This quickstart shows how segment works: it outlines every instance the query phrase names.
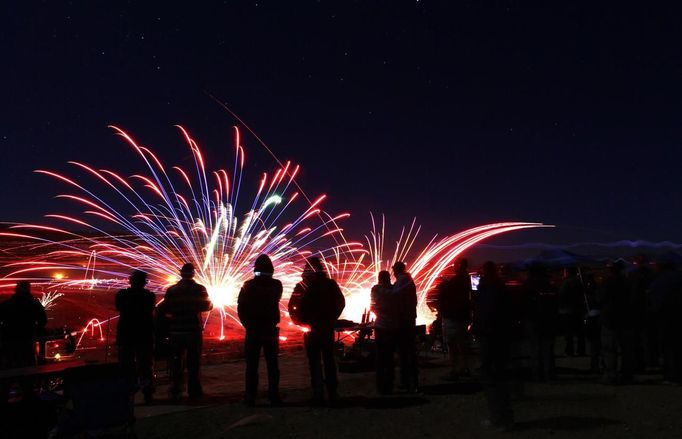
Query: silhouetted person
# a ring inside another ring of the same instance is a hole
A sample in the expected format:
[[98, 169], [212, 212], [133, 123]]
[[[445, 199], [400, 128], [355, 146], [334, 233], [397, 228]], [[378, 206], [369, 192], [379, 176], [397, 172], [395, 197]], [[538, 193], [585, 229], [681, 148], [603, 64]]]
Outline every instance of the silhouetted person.
[[450, 278], [443, 280], [437, 287], [437, 308], [439, 315], [442, 319], [443, 338], [446, 343], [452, 368], [448, 378], [457, 379], [459, 375], [465, 375], [469, 373], [469, 354], [467, 343], [468, 328], [471, 323], [471, 281], [468, 271], [468, 260], [460, 259], [454, 263], [455, 274]]
[[663, 356], [663, 374], [665, 382], [682, 383], [682, 278], [682, 274], [677, 270], [673, 260], [664, 257], [657, 264], [658, 274], [650, 287], [650, 291], [653, 310], [658, 321], [662, 356]]
[[188, 262], [180, 270], [181, 280], [176, 284], [168, 289], [160, 306], [163, 313], [166, 318], [172, 353], [171, 366], [172, 385], [170, 391], [172, 399], [179, 399], [183, 386], [183, 357], [186, 357], [186, 363], [188, 378], [188, 393], [190, 398], [199, 398], [203, 396], [203, 392], [200, 382], [200, 361], [202, 346], [202, 335], [203, 327], [201, 314], [213, 308], [205, 287], [194, 281], [194, 266]]
[[47, 320], [45, 310], [39, 301], [32, 296], [30, 283], [26, 281], [19, 281], [15, 287], [15, 293], [7, 300], [0, 304], [0, 317], [3, 351], [8, 368], [16, 368], [36, 365], [36, 352], [35, 345], [37, 336], [43, 333]]
[[154, 315], [156, 298], [154, 294], [145, 288], [147, 281], [147, 273], [137, 270], [129, 276], [130, 288], [119, 290], [115, 299], [116, 308], [120, 313], [117, 329], [117, 335], [118, 359], [124, 371], [134, 385], [139, 383], [139, 387], [142, 391], [146, 403], [151, 403], [154, 389], [153, 382]]
[[652, 306], [649, 296], [649, 288], [654, 279], [654, 274], [649, 265], [647, 258], [643, 255], [639, 255], [634, 258], [635, 269], [628, 273], [628, 280], [631, 292], [631, 296], [633, 315], [632, 315], [634, 327], [634, 343], [636, 366], [636, 371], [641, 371], [647, 366], [657, 366], [659, 354], [658, 345], [658, 333]]
[[[607, 275], [598, 291], [598, 300], [601, 311], [602, 335], [602, 351], [604, 362], [604, 383], [611, 384], [632, 382], [635, 368], [634, 347], [634, 324], [632, 320], [632, 309], [630, 289], [626, 278], [623, 273], [623, 264], [618, 261], [609, 266]], [[621, 364], [619, 370], [618, 363], [619, 352], [621, 357]]]
[[489, 421], [484, 422], [495, 428], [503, 430], [511, 428], [513, 424], [513, 413], [510, 403], [509, 379], [510, 347], [512, 339], [512, 320], [511, 311], [512, 303], [511, 298], [507, 292], [503, 281], [499, 278], [496, 265], [489, 260], [483, 265], [480, 280], [477, 291], [474, 297], [474, 317], [473, 330], [479, 341], [482, 379], [490, 415]]
[[395, 280], [392, 293], [396, 296], [397, 305], [398, 309], [396, 313], [398, 320], [398, 351], [400, 362], [401, 386], [411, 393], [418, 392], [418, 371], [416, 345], [416, 337], [417, 295], [416, 286], [410, 274], [406, 270], [405, 262], [398, 261], [392, 267]]
[[377, 365], [376, 377], [377, 389], [381, 394], [389, 394], [393, 392], [394, 372], [394, 355], [397, 350], [399, 335], [399, 307], [397, 297], [393, 292], [389, 271], [380, 271], [378, 275], [378, 283], [371, 289], [371, 310], [376, 314], [375, 327], [376, 357]]
[[[582, 282], [578, 276], [578, 269], [575, 267], [569, 267], [564, 270], [564, 279], [559, 290], [558, 300], [559, 304], [559, 314], [560, 322], [565, 338], [565, 354], [570, 357], [576, 354], [580, 356], [585, 356], [585, 345], [584, 322], [586, 311], [585, 296]], [[577, 353], [575, 346], [575, 339], [577, 339]]]
[[320, 404], [324, 403], [324, 390], [325, 384], [330, 402], [338, 400], [337, 388], [338, 384], [336, 365], [334, 357], [334, 330], [336, 322], [345, 306], [345, 299], [338, 285], [334, 280], [329, 278], [320, 261], [317, 257], [311, 257], [306, 262], [302, 282], [296, 285], [294, 296], [300, 297], [296, 311], [297, 319], [300, 323], [309, 327], [309, 331], [304, 334], [304, 343], [308, 359], [313, 393], [313, 404]]
[[[31, 284], [27, 281], [19, 281], [15, 287], [15, 293], [7, 300], [0, 304], [0, 331], [1, 339], [0, 364], [4, 364], [8, 368], [18, 368], [36, 365], [36, 337], [43, 334], [47, 319], [45, 311], [40, 302], [31, 295]], [[25, 400], [33, 398], [33, 380], [29, 378], [18, 380], [22, 391], [22, 396]], [[8, 388], [0, 382], [0, 403], [6, 401]]]
[[239, 318], [246, 331], [245, 340], [246, 373], [245, 398], [244, 402], [248, 406], [253, 406], [257, 397], [258, 381], [258, 367], [261, 348], [263, 350], [268, 374], [268, 396], [272, 405], [280, 405], [279, 384], [280, 375], [278, 363], [279, 339], [279, 330], [278, 326], [280, 319], [279, 302], [281, 298], [283, 289], [282, 284], [279, 280], [273, 278], [274, 268], [270, 259], [265, 253], [256, 259], [254, 266], [254, 278], [245, 282], [239, 293], [237, 310]]
[[546, 267], [538, 262], [529, 267], [528, 276], [524, 284], [526, 303], [526, 322], [531, 351], [533, 373], [537, 380], [542, 381], [554, 379], [555, 375], [555, 367], [554, 348], [557, 329], [558, 312], [556, 291], [549, 278]]

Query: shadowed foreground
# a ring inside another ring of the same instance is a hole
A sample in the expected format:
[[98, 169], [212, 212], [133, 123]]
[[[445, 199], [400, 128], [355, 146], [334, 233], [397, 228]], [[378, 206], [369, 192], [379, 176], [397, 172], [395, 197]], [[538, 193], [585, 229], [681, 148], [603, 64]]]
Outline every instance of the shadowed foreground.
[[[582, 373], [589, 365], [588, 358], [558, 358], [557, 363], [562, 373], [556, 382], [546, 384], [528, 383], [514, 403], [516, 427], [512, 433], [500, 433], [485, 430], [480, 423], [487, 413], [484, 397], [476, 381], [447, 382], [439, 379], [447, 370], [444, 359], [435, 358], [421, 370], [422, 394], [416, 395], [376, 396], [373, 373], [341, 374], [340, 394], [343, 399], [335, 408], [312, 408], [305, 404], [310, 395], [304, 358], [302, 352], [288, 352], [281, 357], [282, 389], [286, 403], [284, 407], [270, 408], [264, 395], [256, 408], [246, 408], [240, 402], [243, 386], [243, 363], [233, 363], [206, 367], [203, 372], [207, 398], [199, 405], [166, 405], [165, 386], [160, 386], [157, 394], [160, 400], [152, 407], [136, 406], [137, 432], [140, 438], [181, 438], [188, 437], [213, 438], [248, 438], [253, 437], [292, 438], [437, 437], [487, 437], [505, 435], [527, 438], [554, 437], [634, 437], [679, 438], [682, 431], [682, 387], [662, 386], [660, 375], [642, 375], [637, 377], [638, 384], [630, 386], [605, 386], [599, 383], [598, 377]], [[261, 375], [261, 389], [264, 383]]]

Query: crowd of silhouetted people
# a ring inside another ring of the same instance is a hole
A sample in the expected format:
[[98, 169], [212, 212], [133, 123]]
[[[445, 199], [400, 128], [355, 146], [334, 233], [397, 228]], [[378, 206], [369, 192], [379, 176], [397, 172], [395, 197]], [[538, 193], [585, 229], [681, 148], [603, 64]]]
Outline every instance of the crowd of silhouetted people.
[[[515, 422], [510, 401], [511, 381], [520, 380], [554, 381], [558, 372], [555, 366], [555, 341], [562, 336], [566, 356], [590, 357], [590, 372], [601, 375], [604, 384], [633, 384], [636, 373], [661, 366], [665, 383], [682, 383], [682, 274], [671, 259], [660, 258], [653, 269], [644, 256], [635, 258], [633, 268], [626, 271], [622, 260], [609, 264], [606, 271], [565, 266], [562, 278], [539, 262], [529, 265], [521, 277], [487, 261], [476, 275], [471, 272], [465, 259], [459, 259], [428, 295], [428, 304], [438, 314], [430, 333], [442, 339], [442, 350], [448, 353], [451, 368], [443, 379], [454, 380], [479, 375], [490, 411], [489, 425], [505, 430]], [[167, 290], [162, 301], [157, 304], [155, 294], [146, 289], [147, 274], [136, 270], [129, 276], [130, 287], [117, 292], [115, 303], [120, 316], [117, 329], [118, 360], [124, 374], [149, 404], [154, 400], [154, 351], [165, 340], [171, 373], [170, 399], [179, 400], [185, 388], [184, 379], [186, 368], [188, 397], [195, 400], [203, 396], [200, 374], [204, 320], [201, 314], [213, 309], [206, 288], [194, 281], [195, 267], [189, 263], [180, 267], [181, 280]], [[420, 393], [417, 347], [417, 288], [403, 261], [393, 264], [392, 273], [379, 271], [376, 285], [371, 290], [371, 310], [376, 318], [364, 327], [373, 330], [377, 393]], [[311, 383], [313, 405], [333, 404], [339, 399], [335, 331], [346, 301], [338, 283], [330, 277], [320, 259], [312, 256], [305, 261], [300, 282], [295, 286], [287, 306], [291, 320], [305, 329], [303, 336]], [[279, 388], [280, 372], [278, 363], [280, 308], [283, 288], [270, 257], [261, 254], [254, 262], [254, 277], [244, 283], [238, 297], [237, 313], [245, 331], [245, 405], [257, 404], [259, 358], [263, 350], [267, 370], [269, 403], [282, 405]], [[46, 313], [39, 301], [32, 297], [29, 282], [18, 282], [13, 297], [0, 304], [1, 351], [3, 368], [36, 366], [36, 338], [46, 326]], [[394, 371], [394, 357], [399, 359], [400, 371], [397, 386]]]

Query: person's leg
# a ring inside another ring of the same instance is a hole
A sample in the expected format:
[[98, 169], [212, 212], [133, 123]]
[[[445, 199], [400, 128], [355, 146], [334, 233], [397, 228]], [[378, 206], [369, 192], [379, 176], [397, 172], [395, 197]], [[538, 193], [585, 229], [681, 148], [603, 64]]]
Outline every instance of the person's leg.
[[203, 396], [203, 390], [200, 381], [200, 361], [202, 349], [202, 332], [188, 333], [187, 346], [187, 360], [188, 382], [188, 393], [190, 397], [197, 398]]
[[183, 364], [183, 357], [186, 350], [185, 345], [185, 341], [182, 336], [182, 334], [170, 334], [170, 344], [171, 354], [170, 367], [172, 386], [171, 384], [170, 393], [172, 398], [178, 398], [182, 392], [184, 387], [183, 380], [184, 371]]
[[135, 349], [129, 345], [118, 345], [118, 360], [122, 374], [125, 378], [132, 392], [134, 392], [137, 385], [137, 376], [135, 360]]
[[409, 391], [416, 391], [418, 387], [418, 374], [416, 360], [415, 329], [414, 327], [409, 327], [405, 328], [401, 328], [398, 332], [398, 341], [397, 339], [400, 362], [401, 384]]
[[384, 394], [392, 392], [392, 382], [389, 383], [389, 368], [392, 369], [392, 357], [393, 353], [390, 349], [389, 336], [389, 330], [381, 328], [375, 328], [376, 359], [377, 368], [376, 369], [376, 383], [378, 392]]
[[253, 331], [247, 330], [245, 336], [245, 358], [246, 362], [245, 379], [245, 402], [248, 404], [254, 404], [257, 396], [258, 382], [258, 369], [261, 345], [261, 341], [259, 335]]
[[674, 382], [676, 378], [675, 367], [675, 354], [676, 338], [679, 336], [672, 330], [674, 326], [671, 322], [664, 320], [661, 324], [661, 332], [663, 364], [663, 376], [665, 381]]
[[585, 326], [585, 322], [582, 314], [576, 314], [574, 317], [574, 331], [576, 335], [577, 341], [577, 355], [582, 356], [586, 356], [586, 345]]
[[560, 314], [559, 316], [560, 326], [565, 339], [565, 354], [568, 356], [572, 356], [575, 354], [574, 339], [574, 330], [573, 326], [572, 317], [570, 314]]
[[337, 374], [336, 363], [334, 355], [334, 333], [332, 329], [321, 334], [321, 347], [324, 364], [324, 379], [330, 401], [337, 398], [338, 379]]
[[507, 333], [499, 337], [495, 342], [495, 369], [497, 378], [496, 383], [497, 415], [501, 426], [510, 426], [513, 422], [513, 411], [511, 406], [510, 391], [510, 342]]
[[633, 329], [620, 330], [618, 336], [618, 343], [621, 356], [621, 381], [625, 384], [633, 381], [636, 367], [635, 342], [635, 330]]
[[279, 344], [279, 328], [274, 328], [274, 331], [267, 336], [263, 341], [263, 346], [268, 376], [268, 393], [271, 403], [279, 403], [280, 401], [279, 389], [280, 373], [278, 362]]
[[445, 341], [447, 348], [450, 365], [450, 376], [454, 378], [458, 375], [457, 365], [458, 354], [459, 355], [455, 331], [456, 332], [455, 323], [452, 319], [442, 318], [442, 324], [443, 338]]
[[456, 369], [458, 374], [468, 374], [470, 371], [470, 356], [467, 337], [468, 336], [467, 329], [467, 324], [459, 322], [456, 322], [455, 326], [454, 343], [457, 354], [457, 365]]
[[602, 327], [601, 336], [602, 345], [601, 347], [604, 363], [604, 382], [612, 384], [616, 382], [617, 378], [617, 368], [618, 362], [616, 337], [613, 329], [606, 327]]
[[645, 334], [646, 342], [646, 362], [648, 367], [660, 367], [660, 333], [657, 314], [651, 312], [647, 315], [647, 319], [645, 328], [646, 336]]
[[136, 345], [136, 352], [137, 374], [139, 378], [139, 384], [142, 392], [147, 403], [151, 403], [152, 396], [154, 392], [153, 357], [153, 345], [150, 343]]
[[324, 400], [324, 395], [322, 371], [321, 358], [321, 351], [319, 339], [319, 334], [315, 331], [312, 330], [304, 335], [304, 344], [308, 360], [310, 376], [314, 402], [318, 403]]

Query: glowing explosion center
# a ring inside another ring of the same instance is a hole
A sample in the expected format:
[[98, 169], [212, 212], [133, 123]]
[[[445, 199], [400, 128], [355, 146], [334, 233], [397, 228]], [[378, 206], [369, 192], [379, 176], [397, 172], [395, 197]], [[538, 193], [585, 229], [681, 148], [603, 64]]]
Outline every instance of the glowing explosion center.
[[[36, 255], [4, 266], [9, 271], [0, 287], [11, 288], [16, 281], [26, 279], [51, 292], [44, 297], [52, 303], [60, 297], [54, 290], [85, 289], [112, 289], [126, 287], [130, 270], [141, 269], [148, 272], [152, 291], [162, 292], [176, 281], [179, 267], [188, 261], [196, 267], [196, 280], [206, 286], [220, 320], [219, 338], [224, 338], [225, 320], [239, 322], [235, 311], [238, 292], [243, 282], [252, 277], [254, 259], [261, 253], [269, 254], [276, 268], [276, 276], [284, 285], [283, 307], [300, 277], [305, 258], [313, 254], [322, 258], [330, 274], [338, 280], [346, 296], [346, 307], [343, 317], [358, 321], [369, 306], [369, 293], [379, 271], [387, 269], [398, 259], [406, 262], [418, 288], [420, 322], [428, 322], [434, 318], [425, 303], [426, 294], [456, 257], [482, 240], [510, 231], [549, 226], [539, 223], [509, 222], [484, 225], [440, 238], [435, 237], [412, 257], [415, 241], [420, 229], [415, 224], [403, 229], [391, 253], [386, 253], [384, 221], [379, 227], [372, 217], [373, 230], [366, 238], [366, 245], [346, 239], [338, 223], [350, 214], [329, 215], [321, 206], [326, 196], [309, 199], [294, 180], [301, 169], [290, 162], [283, 163], [271, 174], [263, 173], [253, 197], [241, 217], [237, 215], [245, 158], [238, 131], [235, 127], [235, 155], [233, 171], [207, 171], [204, 158], [197, 144], [183, 128], [179, 128], [192, 153], [196, 169], [189, 172], [178, 166], [166, 167], [151, 150], [138, 144], [123, 130], [113, 127], [146, 165], [145, 172], [125, 177], [112, 170], [100, 169], [75, 161], [69, 162], [81, 175], [77, 178], [46, 170], [35, 171], [57, 179], [72, 191], [56, 196], [82, 207], [82, 216], [57, 213], [46, 215], [54, 225], [17, 224], [0, 236], [32, 242], [14, 250]], [[100, 328], [105, 316], [91, 318], [86, 329]]]

